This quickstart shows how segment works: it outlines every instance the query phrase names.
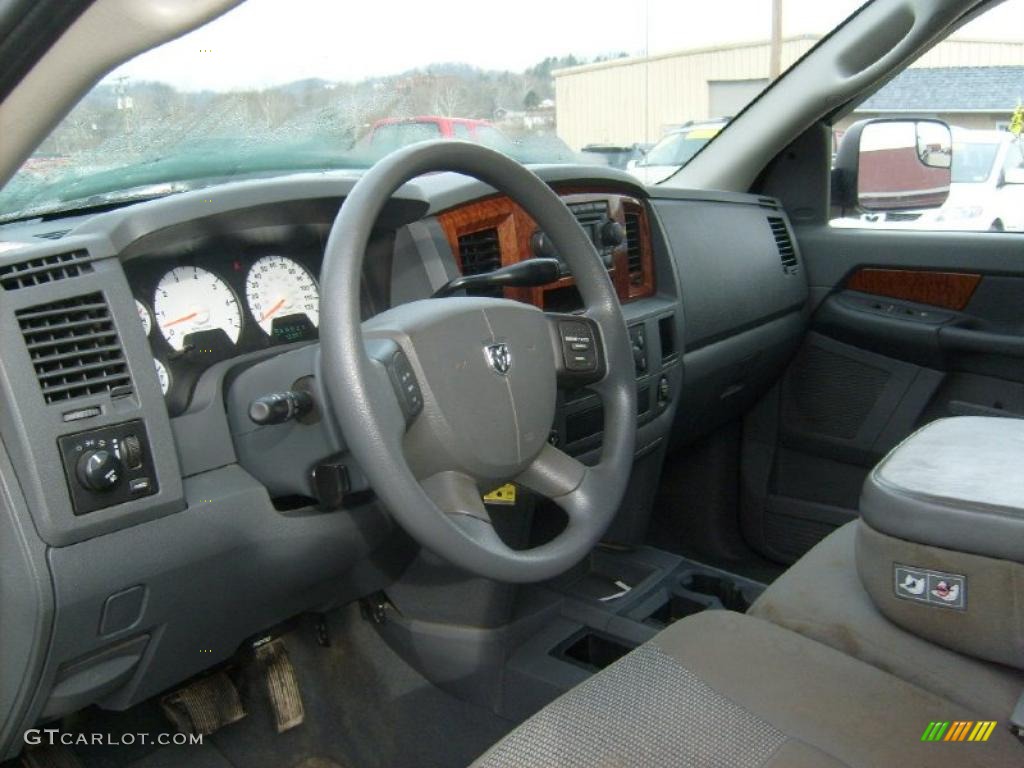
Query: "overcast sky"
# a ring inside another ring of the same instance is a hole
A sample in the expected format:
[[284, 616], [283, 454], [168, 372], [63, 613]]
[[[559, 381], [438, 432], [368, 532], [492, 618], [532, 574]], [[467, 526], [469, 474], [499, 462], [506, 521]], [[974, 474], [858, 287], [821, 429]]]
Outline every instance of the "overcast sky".
[[[224, 90], [268, 86], [310, 77], [351, 82], [441, 62], [464, 62], [482, 68], [521, 71], [549, 56], [574, 55], [587, 58], [618, 51], [634, 54], [663, 52], [725, 43], [767, 39], [770, 29], [770, 0], [508, 0], [502, 3], [479, 0], [361, 0], [251, 0], [203, 28], [129, 62], [114, 73], [138, 80], [160, 80], [184, 89]], [[825, 33], [861, 5], [862, 0], [784, 0], [784, 34]], [[1010, 0], [961, 32], [961, 36], [1024, 40], [1024, 0]]]

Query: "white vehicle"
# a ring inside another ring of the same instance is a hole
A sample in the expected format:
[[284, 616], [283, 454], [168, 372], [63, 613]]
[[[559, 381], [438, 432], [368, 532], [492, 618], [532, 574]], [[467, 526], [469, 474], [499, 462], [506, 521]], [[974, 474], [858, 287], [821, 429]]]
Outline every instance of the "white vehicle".
[[664, 180], [692, 158], [696, 153], [722, 130], [728, 122], [727, 118], [714, 120], [688, 123], [671, 131], [655, 144], [643, 159], [631, 161], [626, 169], [645, 184], [655, 184]]
[[1024, 145], [1020, 139], [1005, 131], [960, 129], [953, 127], [954, 141], [950, 192], [946, 202], [939, 209], [923, 212], [913, 223], [914, 228], [973, 231], [1024, 231]]

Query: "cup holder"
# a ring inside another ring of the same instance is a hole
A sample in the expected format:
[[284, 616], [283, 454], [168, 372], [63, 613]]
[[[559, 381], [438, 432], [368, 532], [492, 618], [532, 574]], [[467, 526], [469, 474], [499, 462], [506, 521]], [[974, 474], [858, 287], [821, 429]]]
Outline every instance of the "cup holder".
[[666, 626], [677, 620], [704, 610], [709, 607], [707, 603], [696, 600], [681, 594], [672, 594], [664, 603], [646, 618], [647, 623], [659, 626]]
[[707, 609], [725, 609], [744, 613], [751, 605], [758, 591], [753, 585], [744, 586], [724, 575], [698, 571], [689, 571], [683, 573], [662, 603], [642, 619], [645, 623], [658, 627], [667, 626], [675, 621]]
[[715, 598], [726, 609], [739, 612], [744, 612], [751, 606], [751, 601], [738, 584], [730, 579], [710, 574], [700, 573], [691, 573], [681, 578], [680, 585], [684, 590]]

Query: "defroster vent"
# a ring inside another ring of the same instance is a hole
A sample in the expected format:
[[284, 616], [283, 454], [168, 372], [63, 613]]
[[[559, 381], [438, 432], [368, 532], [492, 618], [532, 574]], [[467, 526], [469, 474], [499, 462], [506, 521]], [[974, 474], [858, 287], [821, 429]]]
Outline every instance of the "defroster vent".
[[17, 310], [16, 316], [44, 398], [48, 404], [109, 392], [113, 397], [129, 394], [133, 389], [120, 339], [103, 296], [99, 292]]
[[796, 271], [798, 264], [795, 248], [787, 225], [783, 217], [769, 216], [768, 220], [778, 251], [783, 270], [788, 273], [792, 273]]
[[92, 271], [91, 260], [87, 251], [79, 250], [71, 252], [56, 254], [7, 265], [0, 266], [0, 287], [7, 291], [12, 291], [78, 276]]

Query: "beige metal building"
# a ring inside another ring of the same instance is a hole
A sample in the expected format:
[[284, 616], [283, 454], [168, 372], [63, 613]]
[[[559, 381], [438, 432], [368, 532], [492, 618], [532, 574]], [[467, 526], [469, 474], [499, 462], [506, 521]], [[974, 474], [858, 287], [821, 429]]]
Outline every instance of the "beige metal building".
[[[668, 53], [650, 57], [621, 59], [555, 71], [557, 134], [575, 149], [594, 143], [629, 145], [635, 142], [655, 142], [669, 129], [685, 122], [735, 114], [768, 84], [769, 46], [767, 42], [736, 44]], [[998, 42], [978, 40], [949, 40], [942, 42], [921, 58], [913, 67], [934, 68], [1012, 66], [1024, 66], [1024, 42]], [[818, 36], [808, 35], [785, 38], [782, 47], [782, 65], [784, 70], [817, 43]], [[999, 122], [982, 116], [973, 118], [978, 125]], [[1011, 112], [1016, 103], [1006, 105]]]

